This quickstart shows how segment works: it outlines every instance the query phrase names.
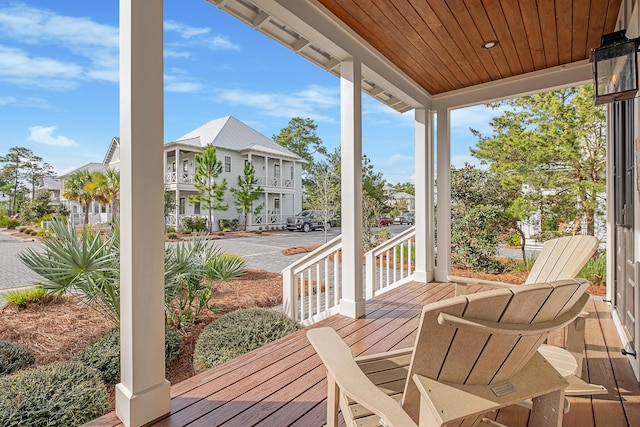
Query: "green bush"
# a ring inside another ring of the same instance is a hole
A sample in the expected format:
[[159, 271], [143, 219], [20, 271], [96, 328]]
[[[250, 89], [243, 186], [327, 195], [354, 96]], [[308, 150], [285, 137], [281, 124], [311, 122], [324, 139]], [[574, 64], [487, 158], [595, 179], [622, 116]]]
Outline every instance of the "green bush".
[[197, 373], [219, 365], [239, 356], [292, 333], [299, 329], [298, 324], [282, 313], [270, 309], [256, 308], [250, 308], [236, 311], [223, 316], [213, 322], [204, 329], [197, 341], [194, 354], [194, 368]]
[[578, 274], [577, 277], [584, 278], [588, 280], [595, 285], [606, 285], [606, 258], [605, 251], [599, 251], [597, 255], [589, 260]]
[[177, 230], [173, 227], [166, 227], [166, 228], [165, 232], [168, 233], [175, 233], [176, 231]]
[[7, 302], [20, 308], [24, 308], [28, 305], [34, 303], [42, 303], [52, 299], [47, 290], [39, 286], [35, 286], [37, 287], [22, 290], [10, 291], [5, 292], [2, 296]]
[[232, 220], [226, 219], [220, 219], [219, 222], [219, 228], [220, 230], [224, 230], [237, 231], [239, 228], [239, 221], [237, 218]]
[[23, 371], [0, 378], [0, 425], [7, 427], [32, 426], [64, 427], [81, 425], [102, 415], [109, 410], [109, 395], [105, 386], [96, 371], [78, 362], [66, 362]]
[[[101, 334], [89, 343], [83, 350], [78, 359], [86, 365], [97, 370], [105, 383], [110, 384], [116, 384], [120, 379], [120, 355], [119, 328], [115, 327]], [[177, 333], [173, 329], [165, 328], [165, 362], [166, 366], [180, 354], [180, 341]]]
[[178, 238], [177, 233], [173, 232], [169, 232], [168, 234], [167, 232], [167, 238], [170, 240], [176, 240]]
[[9, 229], [14, 229], [19, 225], [21, 224], [20, 220], [12, 218], [10, 218], [6, 220], [4, 226]]
[[510, 246], [521, 246], [521, 238], [520, 234], [516, 233], [512, 233], [514, 234], [510, 234], [505, 240], [505, 243]]
[[205, 266], [206, 270], [206, 276], [210, 279], [215, 281], [228, 280], [238, 277], [245, 274], [245, 258], [239, 255], [223, 253], [217, 253], [209, 260]]
[[204, 231], [208, 228], [206, 227], [207, 223], [207, 219], [204, 217], [197, 217], [182, 217], [182, 226], [183, 230], [188, 231]]
[[33, 350], [26, 346], [14, 343], [4, 341], [0, 341], [0, 376], [8, 375], [14, 372], [32, 365], [35, 363], [35, 356]]

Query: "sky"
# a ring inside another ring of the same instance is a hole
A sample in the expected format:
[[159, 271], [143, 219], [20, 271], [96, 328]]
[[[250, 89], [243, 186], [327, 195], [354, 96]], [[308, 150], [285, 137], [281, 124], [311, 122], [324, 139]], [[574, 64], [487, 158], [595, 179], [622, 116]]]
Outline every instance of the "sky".
[[[10, 147], [19, 146], [28, 148], [54, 166], [57, 173], [63, 173], [90, 162], [102, 162], [112, 137], [119, 135], [118, 2], [114, 0], [14, 1], [1, 0], [0, 6], [0, 155], [6, 154]], [[173, 141], [210, 120], [231, 115], [269, 137], [279, 133], [293, 117], [311, 118], [317, 126], [317, 134], [331, 151], [340, 144], [339, 79], [203, 0], [164, 1], [165, 142]], [[375, 169], [390, 183], [414, 181], [414, 138], [413, 112], [400, 114], [363, 93], [363, 152], [371, 159]], [[489, 121], [493, 112], [482, 105], [452, 112], [452, 164], [460, 166], [466, 161], [477, 164], [468, 151], [478, 140], [468, 131], [471, 126], [486, 135], [491, 131]]]

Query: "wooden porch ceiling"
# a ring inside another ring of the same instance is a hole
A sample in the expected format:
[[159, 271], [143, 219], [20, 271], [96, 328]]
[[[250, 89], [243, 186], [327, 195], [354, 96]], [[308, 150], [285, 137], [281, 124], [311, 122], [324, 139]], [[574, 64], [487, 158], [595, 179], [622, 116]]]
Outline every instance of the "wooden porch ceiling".
[[[433, 95], [574, 62], [589, 58], [591, 48], [599, 47], [601, 35], [614, 31], [621, 0], [446, 0], [317, 0], [323, 6], [426, 90]], [[491, 49], [481, 48], [482, 42], [496, 39], [499, 44]]]

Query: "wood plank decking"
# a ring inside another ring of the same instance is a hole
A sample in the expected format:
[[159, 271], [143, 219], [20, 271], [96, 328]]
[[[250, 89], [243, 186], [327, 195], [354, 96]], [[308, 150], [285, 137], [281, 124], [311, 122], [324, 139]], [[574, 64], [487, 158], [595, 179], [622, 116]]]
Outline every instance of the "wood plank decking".
[[[277, 342], [270, 344], [221, 366], [172, 386], [171, 416], [152, 424], [159, 427], [190, 426], [323, 426], [326, 415], [326, 382], [324, 368], [305, 337], [305, 331], [300, 331]], [[593, 300], [588, 305], [590, 315], [587, 321], [587, 361], [585, 368], [591, 382], [605, 385], [609, 394], [588, 398], [570, 398], [571, 409], [564, 419], [564, 426], [578, 427], [621, 426], [640, 427], [640, 388], [625, 357], [620, 354], [621, 346], [607, 304]], [[342, 316], [333, 316], [312, 327], [330, 326], [337, 330], [356, 355], [367, 354], [412, 346], [420, 312], [424, 304], [453, 297], [452, 285], [410, 283], [373, 300], [367, 302], [365, 318], [353, 320]], [[492, 415], [498, 422], [516, 427], [527, 425], [529, 411], [515, 405]], [[86, 425], [108, 427], [122, 426], [113, 412]], [[550, 341], [559, 342], [564, 338], [559, 334]]]

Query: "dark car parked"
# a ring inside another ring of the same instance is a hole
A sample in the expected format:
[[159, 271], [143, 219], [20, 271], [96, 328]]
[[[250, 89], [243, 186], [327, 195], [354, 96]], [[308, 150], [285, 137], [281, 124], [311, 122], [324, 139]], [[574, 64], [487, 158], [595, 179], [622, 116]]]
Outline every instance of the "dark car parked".
[[407, 212], [395, 218], [395, 223], [402, 224], [406, 224], [413, 225], [415, 222], [415, 213], [413, 212]]
[[287, 229], [291, 231], [301, 231], [308, 232], [312, 230], [323, 229], [325, 228], [325, 222], [327, 230], [331, 228], [333, 224], [333, 219], [331, 214], [329, 214], [329, 218], [325, 221], [325, 211], [309, 210], [304, 210], [295, 216], [287, 218]]

